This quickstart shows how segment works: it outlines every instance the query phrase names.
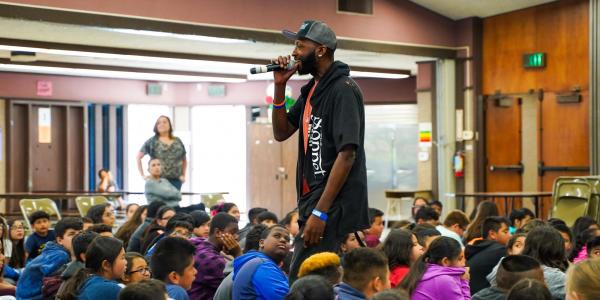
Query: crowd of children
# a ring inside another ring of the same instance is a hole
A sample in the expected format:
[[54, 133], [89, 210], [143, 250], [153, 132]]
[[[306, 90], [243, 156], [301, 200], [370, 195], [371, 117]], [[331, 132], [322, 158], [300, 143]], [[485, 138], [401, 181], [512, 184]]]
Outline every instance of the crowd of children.
[[41, 210], [29, 215], [32, 233], [26, 237], [23, 220], [0, 221], [0, 296], [14, 296], [18, 299], [91, 299], [114, 300], [263, 299], [380, 299], [600, 299], [600, 231], [594, 218], [581, 217], [570, 228], [560, 219], [539, 220], [528, 208], [515, 209], [508, 218], [501, 217], [494, 202], [480, 202], [471, 220], [461, 210], [450, 211], [441, 219], [442, 203], [415, 199], [412, 220], [396, 222], [381, 241], [385, 226], [382, 211], [373, 208], [369, 210], [371, 227], [362, 231], [349, 233], [339, 243], [339, 251], [313, 254], [301, 263], [295, 282], [290, 282], [290, 264], [293, 257], [292, 242], [299, 232], [297, 211], [290, 212], [279, 221], [277, 215], [264, 208], [253, 208], [248, 211], [249, 222], [242, 230], [238, 227], [240, 212], [234, 203], [223, 203], [212, 207], [210, 214], [201, 210], [185, 213], [158, 201], [143, 206], [127, 205], [127, 220], [113, 233], [115, 218], [111, 205], [92, 206], [84, 218], [64, 217], [52, 227], [50, 217]]

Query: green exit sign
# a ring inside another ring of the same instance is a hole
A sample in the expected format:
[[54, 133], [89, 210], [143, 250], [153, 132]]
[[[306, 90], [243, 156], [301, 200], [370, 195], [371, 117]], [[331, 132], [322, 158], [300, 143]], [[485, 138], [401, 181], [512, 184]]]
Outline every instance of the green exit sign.
[[545, 53], [530, 53], [528, 54], [524, 54], [523, 57], [523, 64], [525, 68], [542, 68], [546, 66], [546, 57]]

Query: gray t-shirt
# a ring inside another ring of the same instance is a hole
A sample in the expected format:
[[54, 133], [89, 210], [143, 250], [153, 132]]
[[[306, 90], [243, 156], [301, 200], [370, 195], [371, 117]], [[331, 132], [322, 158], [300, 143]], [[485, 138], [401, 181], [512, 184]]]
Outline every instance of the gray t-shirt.
[[175, 137], [172, 144], [168, 145], [160, 141], [158, 137], [154, 136], [146, 141], [139, 151], [148, 155], [153, 159], [157, 158], [161, 161], [162, 169], [161, 175], [163, 178], [174, 179], [179, 179], [183, 172], [182, 163], [186, 155], [186, 150], [184, 144], [179, 138]]
[[163, 178], [157, 179], [147, 179], [145, 186], [145, 195], [149, 204], [155, 201], [163, 201], [167, 205], [171, 207], [177, 206], [181, 200], [181, 192], [175, 187], [167, 180]]
[[233, 272], [232, 272], [226, 276], [217, 289], [213, 298], [213, 300], [230, 300], [232, 299], [233, 279]]

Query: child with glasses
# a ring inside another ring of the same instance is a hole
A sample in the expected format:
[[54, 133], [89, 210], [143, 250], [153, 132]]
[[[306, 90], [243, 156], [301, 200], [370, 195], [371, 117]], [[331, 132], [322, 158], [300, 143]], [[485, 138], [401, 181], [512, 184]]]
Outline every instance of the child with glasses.
[[125, 258], [127, 262], [127, 266], [125, 271], [123, 275], [119, 281], [124, 285], [129, 285], [133, 283], [139, 282], [143, 280], [149, 279], [151, 275], [150, 269], [147, 261], [144, 256], [136, 252], [126, 252]]

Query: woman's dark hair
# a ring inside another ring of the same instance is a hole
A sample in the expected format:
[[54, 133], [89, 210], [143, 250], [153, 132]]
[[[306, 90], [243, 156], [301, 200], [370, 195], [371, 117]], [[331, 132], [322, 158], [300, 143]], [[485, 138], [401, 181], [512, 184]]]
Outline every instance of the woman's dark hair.
[[510, 290], [507, 295], [507, 300], [552, 300], [553, 298], [548, 288], [544, 283], [534, 279], [526, 278], [528, 279], [523, 279], [514, 285]]
[[425, 198], [421, 197], [415, 197], [412, 204], [411, 211], [411, 215], [413, 218], [414, 219], [416, 212], [415, 210], [417, 201], [421, 200], [422, 201], [426, 203], [422, 206], [421, 207], [427, 206], [428, 205], [428, 201]]
[[454, 260], [458, 259], [462, 251], [461, 245], [455, 240], [451, 238], [442, 236], [443, 237], [436, 238], [429, 246], [428, 250], [411, 266], [410, 270], [398, 286], [407, 291], [411, 296], [427, 269], [427, 264], [437, 264], [439, 265], [444, 258], [448, 258], [450, 260]]
[[470, 219], [473, 220], [467, 228], [467, 236], [465, 237], [465, 241], [468, 242], [476, 238], [481, 237], [481, 233], [482, 225], [486, 218], [493, 216], [499, 216], [498, 208], [495, 202], [487, 201], [482, 201], [478, 206], [475, 216], [471, 215]]
[[588, 229], [589, 229], [590, 226], [594, 225], [598, 225], [598, 223], [592, 218], [588, 216], [583, 216], [576, 219], [572, 227], [573, 236], [576, 237], [582, 232]]
[[165, 205], [165, 206], [160, 207], [156, 213], [155, 217], [150, 225], [146, 227], [141, 239], [143, 242], [147, 238], [151, 230], [156, 230], [156, 228], [162, 228], [158, 223], [164, 216], [168, 211], [172, 211], [175, 212], [175, 208], [171, 207]]
[[165, 118], [168, 122], [169, 126], [169, 138], [173, 139], [173, 128], [172, 123], [169, 117], [164, 115], [162, 115], [157, 118], [153, 131], [155, 133], [155, 137], [157, 137], [160, 135], [158, 131], [158, 122], [161, 118]]
[[335, 299], [335, 296], [333, 288], [325, 278], [319, 275], [309, 275], [301, 278], [295, 281], [292, 285], [288, 294], [284, 299], [287, 300], [331, 300]]
[[599, 230], [595, 228], [590, 228], [592, 229], [587, 229], [579, 233], [575, 238], [575, 244], [573, 250], [570, 254], [569, 259], [571, 261], [573, 261], [578, 255], [580, 251], [581, 251], [588, 241], [596, 237]]
[[124, 248], [127, 248], [127, 246], [132, 234], [143, 221], [141, 217], [144, 211], [148, 210], [148, 205], [143, 205], [138, 207], [138, 208], [130, 219], [123, 224], [116, 232], [115, 237], [123, 241], [124, 243]]
[[8, 236], [12, 243], [12, 254], [9, 261], [8, 265], [15, 269], [25, 268], [26, 254], [24, 244], [25, 237], [19, 240], [13, 240], [10, 236], [10, 231], [16, 221], [20, 221], [24, 227], [24, 220], [17, 220], [13, 219], [8, 221]]
[[567, 269], [568, 265], [565, 254], [564, 241], [558, 230], [555, 229], [549, 226], [540, 226], [531, 230], [527, 235], [524, 248], [521, 254], [530, 256], [538, 260], [543, 265], [550, 267], [557, 268], [564, 272]]
[[[128, 212], [130, 207], [135, 206], [133, 205], [138, 206], [139, 209], [140, 205], [136, 203], [130, 203], [128, 204], [127, 204], [125, 208], [125, 212]], [[137, 209], [136, 210], [137, 212]]]
[[221, 212], [228, 213], [232, 208], [238, 206], [234, 203], [228, 202], [223, 202], [225, 203], [220, 203], [215, 205], [210, 208], [211, 213], [212, 217]]
[[567, 234], [569, 238], [569, 242], [573, 242], [574, 239], [573, 234], [571, 230], [565, 223], [555, 222], [547, 222], [549, 223], [547, 224], [556, 229], [561, 233], [565, 233]]
[[147, 216], [145, 217], [154, 219], [155, 218], [157, 214], [159, 209], [164, 206], [166, 206], [166, 203], [162, 201], [158, 200], [160, 201], [154, 201], [148, 204]]
[[154, 220], [153, 223], [158, 224], [159, 221], [163, 219], [165, 214], [169, 211], [171, 211], [175, 212], [175, 209], [172, 207], [166, 206], [162, 206], [157, 212]]
[[118, 239], [110, 237], [99, 236], [93, 240], [86, 252], [85, 268], [80, 270], [68, 280], [63, 283], [64, 286], [61, 291], [57, 294], [57, 298], [63, 300], [75, 300], [78, 298], [80, 289], [91, 274], [99, 274], [102, 270], [102, 262], [107, 261], [112, 265], [123, 250], [123, 243]]
[[398, 266], [410, 266], [410, 256], [412, 252], [413, 243], [412, 238], [415, 234], [408, 230], [404, 229], [392, 229], [384, 241], [381, 245], [381, 249], [388, 259], [388, 262], [390, 270]]
[[570, 261], [573, 261], [574, 259], [579, 253], [581, 249], [585, 244], [590, 237], [590, 232], [586, 232], [589, 228], [589, 227], [593, 225], [597, 225], [597, 221], [592, 218], [587, 216], [583, 216], [576, 219], [572, 228], [573, 242], [574, 247], [572, 252], [570, 253], [569, 258]]
[[110, 206], [110, 204], [108, 203], [104, 203], [102, 204], [98, 204], [91, 207], [89, 209], [86, 215], [88, 218], [92, 219], [93, 223], [96, 224], [102, 223], [102, 217], [105, 211], [105, 208]]

